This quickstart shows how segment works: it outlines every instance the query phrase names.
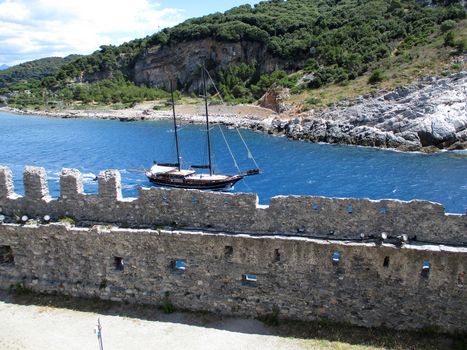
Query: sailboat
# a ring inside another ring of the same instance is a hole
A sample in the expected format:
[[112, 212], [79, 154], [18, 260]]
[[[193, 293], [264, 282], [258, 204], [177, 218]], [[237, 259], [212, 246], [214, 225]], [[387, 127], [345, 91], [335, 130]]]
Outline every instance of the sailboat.
[[[193, 165], [188, 169], [182, 169], [181, 158], [179, 144], [178, 129], [176, 119], [174, 95], [172, 85], [170, 81], [171, 93], [171, 102], [173, 114], [173, 121], [177, 161], [174, 163], [160, 163], [154, 162], [150, 170], [145, 172], [146, 177], [153, 183], [159, 186], [189, 189], [212, 190], [227, 190], [232, 188], [239, 181], [248, 176], [256, 175], [260, 174], [260, 170], [256, 163], [242, 137], [242, 140], [257, 168], [245, 172], [232, 175], [220, 174], [214, 173], [212, 163], [212, 155], [207, 91], [205, 69], [203, 64], [202, 71], [204, 98], [205, 106], [208, 164], [206, 165]], [[205, 169], [209, 171], [205, 173], [197, 172], [195, 169]], [[230, 148], [227, 143], [228, 149], [232, 156], [236, 165], [237, 165]]]

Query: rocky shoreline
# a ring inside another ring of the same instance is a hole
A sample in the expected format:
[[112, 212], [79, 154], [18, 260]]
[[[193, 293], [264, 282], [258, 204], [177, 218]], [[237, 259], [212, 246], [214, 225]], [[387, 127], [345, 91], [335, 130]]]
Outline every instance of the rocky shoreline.
[[339, 105], [317, 112], [310, 112], [288, 121], [274, 120], [268, 132], [283, 134], [290, 138], [314, 142], [347, 144], [385, 148], [391, 148], [403, 151], [412, 151], [433, 152], [445, 149], [467, 149], [467, 71], [446, 78], [436, 77], [426, 77], [408, 86], [389, 92], [381, 92], [374, 96], [360, 97], [353, 101], [344, 101]]
[[[343, 101], [338, 105], [319, 111], [311, 111], [296, 115], [280, 115], [268, 109], [250, 105], [226, 106], [212, 106], [210, 110], [212, 122], [226, 125], [252, 129], [275, 135], [283, 135], [295, 140], [336, 144], [345, 144], [394, 149], [411, 152], [415, 151], [434, 152], [441, 150], [467, 149], [467, 70], [448, 77], [425, 77], [410, 85], [388, 92], [381, 92], [372, 96], [363, 96], [351, 101]], [[171, 111], [154, 111], [149, 104], [142, 104], [132, 109], [112, 110], [82, 110], [38, 111], [21, 110], [3, 107], [0, 110], [13, 113], [65, 118], [94, 118], [126, 121], [159, 120], [172, 118]], [[177, 114], [183, 121], [191, 123], [204, 123], [204, 118], [202, 106], [185, 106], [177, 107]]]

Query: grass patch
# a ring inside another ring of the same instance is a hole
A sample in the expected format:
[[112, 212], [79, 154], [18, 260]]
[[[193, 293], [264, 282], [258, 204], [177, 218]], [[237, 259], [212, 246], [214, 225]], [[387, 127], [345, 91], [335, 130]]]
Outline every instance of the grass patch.
[[170, 299], [170, 294], [169, 292], [165, 292], [164, 298], [161, 305], [160, 304], [160, 309], [163, 313], [168, 314], [174, 313], [176, 310], [175, 306], [173, 304]]
[[27, 287], [22, 283], [18, 282], [18, 283], [10, 285], [8, 291], [11, 295], [18, 296], [28, 296], [33, 295], [33, 290]]
[[69, 216], [64, 216], [59, 218], [58, 222], [66, 225], [75, 226], [76, 222], [74, 218]]

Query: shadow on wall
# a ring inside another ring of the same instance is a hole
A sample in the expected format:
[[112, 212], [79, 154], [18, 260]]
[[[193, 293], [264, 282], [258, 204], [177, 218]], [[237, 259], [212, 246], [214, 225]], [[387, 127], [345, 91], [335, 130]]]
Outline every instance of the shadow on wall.
[[467, 345], [467, 334], [450, 335], [446, 334], [438, 334], [435, 329], [426, 329], [418, 332], [410, 331], [398, 331], [381, 328], [366, 328], [324, 321], [300, 321], [280, 320], [274, 314], [258, 319], [231, 317], [222, 317], [211, 313], [179, 311], [167, 314], [162, 311], [162, 307], [151, 305], [140, 305], [92, 299], [75, 298], [57, 294], [53, 295], [37, 294], [27, 289], [16, 289], [6, 292], [0, 291], [0, 301], [5, 303], [21, 305], [33, 305], [67, 309], [76, 311], [97, 313], [103, 315], [125, 317], [142, 320], [182, 324], [186, 325], [254, 335], [270, 335], [284, 337], [290, 337], [311, 341], [306, 344], [317, 348], [325, 342], [332, 342], [345, 343], [357, 346], [371, 347], [392, 350], [423, 349], [427, 350], [448, 349], [465, 349]]

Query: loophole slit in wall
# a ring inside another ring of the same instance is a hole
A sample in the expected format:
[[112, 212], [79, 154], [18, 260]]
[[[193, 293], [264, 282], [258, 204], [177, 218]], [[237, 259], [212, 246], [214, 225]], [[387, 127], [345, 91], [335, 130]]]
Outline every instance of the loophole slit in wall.
[[9, 266], [10, 266], [14, 265], [14, 257], [13, 252], [11, 246], [0, 246], [0, 265]]
[[242, 285], [250, 287], [257, 287], [257, 275], [251, 274], [243, 274], [242, 277]]
[[173, 263], [174, 270], [180, 272], [185, 272], [188, 266], [186, 260], [175, 260]]
[[115, 270], [119, 271], [123, 271], [124, 269], [124, 261], [122, 257], [114, 257], [114, 262]]
[[276, 262], [280, 262], [281, 260], [281, 255], [279, 249], [275, 249], [274, 252], [274, 257], [273, 261]]
[[424, 261], [422, 265], [422, 266], [421, 276], [424, 278], [428, 278], [430, 274], [431, 267], [431, 263], [428, 261]]
[[232, 258], [233, 254], [233, 247], [231, 246], [225, 246], [224, 249], [224, 256], [227, 260], [228, 259]]

